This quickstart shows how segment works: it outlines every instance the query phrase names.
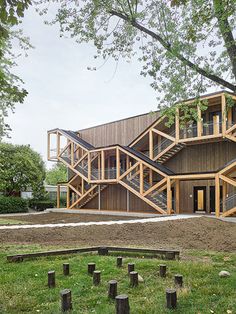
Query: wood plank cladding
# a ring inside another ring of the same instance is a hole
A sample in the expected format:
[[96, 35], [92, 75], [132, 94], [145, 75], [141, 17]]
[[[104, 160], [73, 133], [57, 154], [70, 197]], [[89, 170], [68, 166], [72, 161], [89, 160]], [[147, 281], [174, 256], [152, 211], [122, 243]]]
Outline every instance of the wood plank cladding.
[[87, 141], [95, 147], [106, 146], [114, 144], [127, 145], [148, 127], [156, 120], [157, 120], [159, 116], [159, 112], [151, 112], [149, 113], [109, 123], [96, 126], [78, 131], [81, 138]]
[[181, 151], [172, 158], [167, 161], [164, 165], [166, 166], [176, 173], [190, 173], [199, 172], [216, 171], [230, 161], [235, 158], [236, 154], [236, 145], [232, 142], [222, 141], [218, 142], [201, 144], [187, 146]]
[[[120, 211], [127, 211], [127, 190], [122, 186], [117, 184], [114, 184], [110, 185], [105, 189], [101, 192], [101, 210]], [[129, 192], [129, 211], [132, 212], [142, 212], [153, 213], [158, 214], [158, 212], [146, 203], [133, 194], [134, 193]], [[94, 198], [82, 208], [86, 209], [98, 209], [98, 196]]]

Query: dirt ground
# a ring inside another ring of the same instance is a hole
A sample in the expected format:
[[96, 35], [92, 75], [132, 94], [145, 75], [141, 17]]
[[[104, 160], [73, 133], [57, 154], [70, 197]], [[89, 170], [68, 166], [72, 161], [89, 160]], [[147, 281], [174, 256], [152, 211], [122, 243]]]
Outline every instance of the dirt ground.
[[46, 224], [67, 223], [88, 222], [104, 221], [117, 220], [125, 220], [136, 219], [136, 218], [140, 219], [140, 217], [131, 217], [107, 215], [91, 214], [85, 214], [79, 213], [81, 214], [72, 213], [74, 214], [64, 213], [44, 213], [40, 214], [19, 215], [15, 216], [8, 216], [7, 219], [12, 220], [18, 220], [24, 222], [28, 224]]
[[69, 246], [74, 247], [92, 245], [90, 246], [103, 245], [120, 245], [146, 247], [160, 248], [193, 249], [198, 249], [216, 251], [221, 251], [236, 252], [236, 224], [206, 217], [178, 220], [161, 222], [143, 223], [117, 225], [89, 226], [72, 227], [31, 229], [9, 230], [0, 230], [0, 245], [11, 243], [14, 244], [33, 244]]

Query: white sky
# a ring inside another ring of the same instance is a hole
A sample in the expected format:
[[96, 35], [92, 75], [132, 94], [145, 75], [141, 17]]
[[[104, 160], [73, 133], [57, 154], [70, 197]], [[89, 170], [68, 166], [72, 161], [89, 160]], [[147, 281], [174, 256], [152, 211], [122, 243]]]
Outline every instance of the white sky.
[[[18, 59], [18, 66], [14, 71], [25, 81], [25, 87], [29, 93], [24, 103], [17, 105], [14, 115], [10, 113], [7, 121], [12, 128], [11, 137], [8, 141], [17, 144], [28, 144], [42, 155], [46, 162], [47, 136], [46, 131], [57, 127], [74, 130], [80, 129], [130, 116], [148, 112], [157, 108], [157, 104], [155, 91], [149, 86], [150, 81], [140, 76], [140, 64], [134, 60], [132, 63], [120, 62], [115, 74], [115, 64], [112, 60], [108, 62], [98, 71], [88, 71], [87, 66], [102, 65], [102, 60], [94, 60], [95, 49], [89, 44], [78, 44], [72, 39], [59, 38], [58, 26], [48, 26], [43, 23], [45, 17], [41, 17], [32, 9], [26, 12], [22, 25], [25, 35], [30, 36], [30, 42], [35, 48], [29, 51], [29, 57]], [[51, 166], [50, 161], [46, 166]]]

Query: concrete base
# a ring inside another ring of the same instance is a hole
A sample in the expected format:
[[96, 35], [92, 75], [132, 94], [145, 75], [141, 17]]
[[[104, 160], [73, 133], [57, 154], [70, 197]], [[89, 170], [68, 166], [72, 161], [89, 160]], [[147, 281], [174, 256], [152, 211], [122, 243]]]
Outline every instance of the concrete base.
[[136, 217], [147, 217], [145, 218], [154, 217], [161, 217], [170, 216], [168, 215], [155, 214], [147, 213], [132, 212], [120, 211], [112, 211], [104, 210], [106, 211], [98, 210], [83, 209], [75, 210], [63, 208], [49, 208], [44, 211], [44, 213], [46, 212], [61, 213], [80, 214], [93, 214], [117, 216]]

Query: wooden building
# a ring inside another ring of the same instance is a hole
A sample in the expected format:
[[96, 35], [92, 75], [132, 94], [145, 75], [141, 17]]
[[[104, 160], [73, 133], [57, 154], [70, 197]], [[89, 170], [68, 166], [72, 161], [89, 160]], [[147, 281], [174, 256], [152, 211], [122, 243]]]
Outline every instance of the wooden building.
[[[176, 109], [175, 121], [171, 127], [166, 127], [167, 117], [161, 116], [159, 112], [149, 113], [77, 131], [55, 129], [48, 131], [48, 160], [63, 162], [68, 167], [67, 198], [67, 209], [86, 209], [114, 211], [155, 213], [159, 214], [186, 213], [213, 213], [217, 216], [228, 216], [236, 213], [236, 106], [236, 95], [230, 94], [231, 106], [228, 105], [226, 92], [222, 91], [200, 97], [201, 100], [207, 100], [208, 105], [207, 110], [201, 111], [201, 107], [192, 99], [183, 102], [189, 106], [195, 106], [198, 117], [195, 121], [185, 121], [184, 127], [180, 122], [183, 115], [181, 106]], [[58, 196], [60, 193], [60, 185], [58, 185]]]

